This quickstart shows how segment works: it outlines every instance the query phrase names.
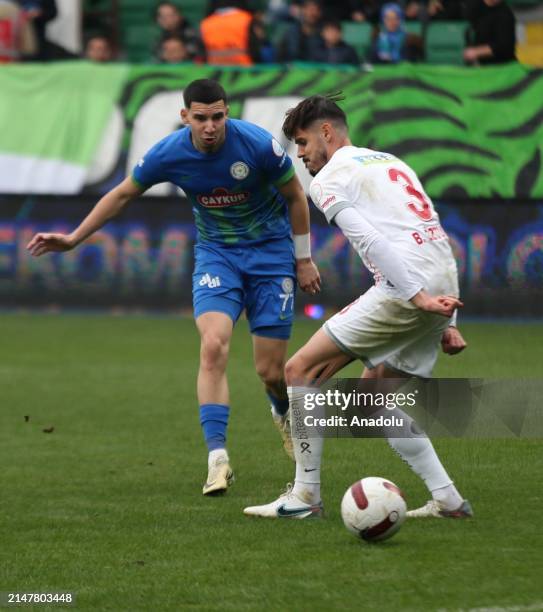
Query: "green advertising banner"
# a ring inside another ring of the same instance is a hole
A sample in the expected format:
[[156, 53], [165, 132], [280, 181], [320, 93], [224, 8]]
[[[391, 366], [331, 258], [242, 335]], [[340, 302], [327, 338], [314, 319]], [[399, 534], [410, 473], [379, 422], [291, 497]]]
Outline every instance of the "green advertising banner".
[[[431, 197], [452, 199], [535, 199], [543, 197], [543, 172], [541, 160], [543, 141], [543, 71], [516, 64], [502, 67], [468, 68], [403, 64], [395, 67], [377, 67], [372, 72], [308, 65], [243, 69], [220, 69], [197, 65], [155, 66], [91, 65], [82, 61], [61, 64], [11, 66], [0, 69], [0, 193], [55, 193], [104, 192], [123, 177], [152, 144], [180, 125], [181, 89], [194, 78], [211, 77], [220, 81], [229, 95], [231, 116], [250, 120], [268, 129], [280, 140], [284, 112], [305, 96], [342, 91], [353, 143], [398, 155], [416, 170]], [[156, 186], [153, 195], [171, 195], [169, 186]], [[306, 187], [310, 179], [301, 166], [297, 166]], [[289, 154], [296, 155], [291, 144]]]
[[81, 190], [104, 129], [128, 75], [127, 66], [96, 66], [82, 61], [47, 65], [7, 65], [0, 68], [0, 192], [17, 193], [76, 193]]

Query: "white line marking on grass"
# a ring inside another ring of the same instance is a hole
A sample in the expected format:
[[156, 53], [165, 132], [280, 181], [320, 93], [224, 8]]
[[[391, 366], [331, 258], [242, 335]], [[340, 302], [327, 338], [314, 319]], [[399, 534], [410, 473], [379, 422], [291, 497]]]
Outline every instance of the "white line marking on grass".
[[[543, 602], [536, 603], [525, 605], [511, 606], [503, 607], [499, 606], [485, 607], [481, 607], [465, 609], [457, 609], [453, 612], [535, 612], [543, 610]], [[451, 611], [446, 609], [442, 608], [437, 610], [437, 612], [449, 612]]]

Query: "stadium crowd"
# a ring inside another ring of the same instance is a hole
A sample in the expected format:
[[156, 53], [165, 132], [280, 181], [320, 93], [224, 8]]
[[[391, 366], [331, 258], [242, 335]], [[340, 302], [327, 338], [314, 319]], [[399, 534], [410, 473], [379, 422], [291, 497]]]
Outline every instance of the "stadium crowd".
[[[150, 16], [156, 24], [156, 39], [149, 49], [148, 62], [171, 64], [187, 62], [221, 65], [244, 65], [297, 62], [315, 62], [328, 64], [395, 63], [403, 61], [425, 61], [425, 30], [434, 21], [458, 21], [466, 24], [463, 60], [468, 65], [511, 62], [515, 60], [515, 15], [505, 0], [350, 0], [268, 0], [264, 8], [252, 6], [251, 0], [209, 0], [205, 16], [200, 23], [190, 23], [183, 12], [183, 0], [176, 2], [160, 2], [154, 5]], [[71, 54], [52, 47], [45, 39], [45, 25], [57, 15], [56, 0], [0, 0], [0, 63], [24, 60], [43, 61], [68, 58]], [[105, 62], [127, 59], [120, 42], [105, 29], [84, 32], [85, 42], [82, 56], [90, 61]], [[352, 45], [352, 35], [347, 42], [344, 35], [345, 24], [364, 24], [370, 28], [370, 43], [363, 53]]]

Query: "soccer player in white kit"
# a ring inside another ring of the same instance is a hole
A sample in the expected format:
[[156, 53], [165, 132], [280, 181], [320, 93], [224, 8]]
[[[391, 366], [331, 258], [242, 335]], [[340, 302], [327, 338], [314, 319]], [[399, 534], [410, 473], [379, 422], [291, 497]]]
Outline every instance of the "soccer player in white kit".
[[[287, 363], [285, 372], [292, 409], [300, 406], [313, 381], [325, 382], [354, 358], [362, 360], [366, 367], [363, 376], [370, 378], [430, 377], [436, 360], [440, 342], [447, 341], [447, 328], [456, 309], [460, 306], [456, 263], [446, 234], [431, 201], [413, 170], [394, 155], [353, 146], [349, 138], [346, 117], [333, 97], [311, 96], [288, 111], [283, 127], [285, 135], [296, 142], [298, 155], [314, 178], [310, 187], [311, 199], [331, 223], [339, 227], [374, 276], [375, 285], [351, 304], [332, 317]], [[387, 438], [390, 445], [424, 481], [433, 497], [424, 507], [408, 512], [408, 516], [464, 518], [473, 514], [470, 504], [458, 492], [425, 434], [409, 436], [415, 423], [403, 412], [407, 437]], [[245, 508], [245, 514], [267, 517], [303, 518], [321, 515], [320, 470], [323, 440], [306, 436], [294, 427], [293, 439], [296, 462], [295, 484], [276, 500], [266, 505]]]

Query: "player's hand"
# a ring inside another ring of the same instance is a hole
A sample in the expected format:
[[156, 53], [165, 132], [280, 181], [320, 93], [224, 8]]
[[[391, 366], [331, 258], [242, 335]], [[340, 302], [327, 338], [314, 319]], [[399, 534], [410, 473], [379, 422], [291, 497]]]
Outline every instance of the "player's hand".
[[441, 344], [443, 352], [449, 355], [456, 355], [467, 347], [467, 343], [460, 332], [456, 327], [450, 326], [444, 332], [441, 340]]
[[310, 258], [305, 259], [296, 259], [296, 271], [298, 283], [302, 290], [311, 294], [315, 294], [319, 292], [321, 287], [320, 285], [321, 281], [319, 272], [316, 266]]
[[444, 316], [450, 318], [452, 315], [455, 309], [463, 307], [463, 303], [457, 298], [453, 296], [448, 296], [442, 295], [436, 296], [432, 296], [422, 290], [409, 300], [416, 306], [422, 310]]
[[49, 252], [63, 252], [73, 249], [76, 245], [70, 234], [57, 233], [37, 233], [27, 245], [27, 249], [32, 255], [37, 257]]

